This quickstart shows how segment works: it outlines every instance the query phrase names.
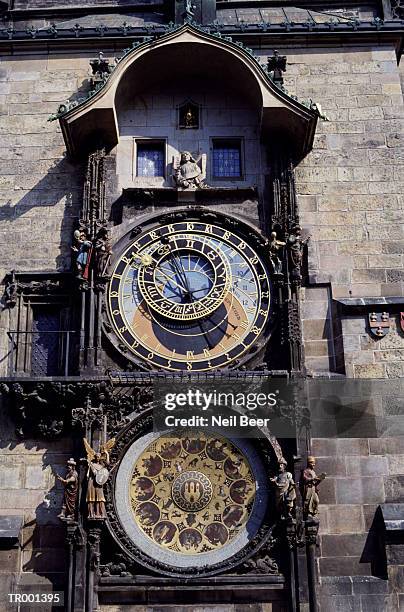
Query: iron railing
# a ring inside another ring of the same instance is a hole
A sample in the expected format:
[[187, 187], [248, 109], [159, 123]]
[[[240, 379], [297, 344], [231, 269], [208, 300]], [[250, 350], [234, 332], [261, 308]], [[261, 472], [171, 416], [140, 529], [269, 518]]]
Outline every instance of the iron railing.
[[77, 374], [78, 365], [79, 332], [71, 330], [50, 331], [8, 331], [9, 340], [8, 361], [8, 375], [12, 377], [17, 376], [69, 376]]

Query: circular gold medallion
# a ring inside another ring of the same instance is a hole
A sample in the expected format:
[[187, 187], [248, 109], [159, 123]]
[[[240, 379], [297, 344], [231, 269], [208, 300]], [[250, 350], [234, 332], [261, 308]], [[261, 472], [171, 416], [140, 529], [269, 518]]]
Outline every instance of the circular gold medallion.
[[211, 501], [213, 490], [209, 478], [202, 473], [197, 471], [186, 471], [178, 476], [175, 480], [172, 487], [172, 497], [174, 502], [180, 509], [192, 512], [196, 512], [204, 508]]

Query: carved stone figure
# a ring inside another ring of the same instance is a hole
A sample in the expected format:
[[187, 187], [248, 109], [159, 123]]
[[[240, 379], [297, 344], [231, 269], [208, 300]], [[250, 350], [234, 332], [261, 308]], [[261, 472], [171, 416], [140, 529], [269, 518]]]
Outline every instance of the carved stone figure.
[[71, 249], [77, 254], [76, 259], [77, 277], [87, 280], [89, 271], [89, 266], [91, 259], [93, 243], [88, 239], [86, 232], [83, 230], [77, 230], [74, 232], [74, 236], [76, 243]]
[[102, 571], [101, 572], [102, 576], [120, 576], [122, 577], [131, 576], [131, 573], [128, 571], [127, 560], [123, 554], [119, 553], [115, 555], [113, 560], [102, 567]]
[[17, 299], [17, 289], [18, 287], [14, 269], [8, 276], [7, 278], [2, 301], [2, 308], [4, 309], [8, 308], [12, 308], [16, 305]]
[[110, 63], [108, 59], [104, 58], [103, 52], [102, 51], [98, 53], [98, 58], [90, 60], [90, 65], [92, 69], [93, 77], [91, 83], [93, 90], [98, 83], [105, 81], [108, 77], [113, 71], [114, 65]]
[[315, 102], [311, 99], [309, 99], [309, 108], [317, 113], [318, 117], [322, 119], [324, 121], [330, 121], [326, 114], [323, 112], [320, 103]]
[[102, 519], [106, 518], [105, 499], [103, 488], [109, 477], [109, 472], [106, 467], [109, 463], [109, 452], [113, 447], [115, 443], [114, 438], [105, 443], [102, 447], [100, 453], [94, 451], [88, 442], [84, 437], [84, 445], [86, 449], [88, 466], [87, 477], [88, 478], [86, 500], [88, 508], [88, 518], [93, 519]]
[[271, 537], [266, 547], [258, 551], [258, 554], [249, 559], [242, 565], [242, 569], [249, 574], [262, 574], [271, 575], [278, 574], [279, 572], [278, 564], [272, 556], [271, 558], [270, 552], [276, 542], [274, 538]]
[[76, 461], [71, 457], [67, 462], [67, 470], [66, 477], [62, 478], [59, 474], [56, 475], [57, 479], [64, 485], [64, 496], [62, 510], [58, 517], [61, 519], [74, 519], [76, 507], [78, 491], [78, 474], [76, 470]]
[[318, 486], [326, 476], [325, 472], [317, 476], [315, 469], [316, 459], [312, 456], [307, 457], [307, 467], [302, 470], [300, 481], [300, 489], [303, 502], [303, 510], [304, 518], [315, 517], [318, 513], [319, 498], [318, 493]]
[[[187, 151], [182, 151], [179, 163], [174, 160], [173, 167], [174, 165], [174, 179], [178, 187], [185, 189], [197, 189], [206, 187], [204, 181], [206, 174], [206, 155], [199, 156], [201, 157], [196, 160], [192, 157], [191, 153]], [[202, 167], [200, 167], [198, 163], [202, 159]]]
[[268, 71], [272, 73], [272, 79], [276, 85], [281, 87], [284, 81], [283, 74], [286, 70], [286, 56], [280, 56], [278, 50], [274, 50], [274, 55], [269, 57], [268, 58]]
[[401, 0], [391, 0], [391, 5], [392, 15], [394, 19], [404, 19], [404, 8], [403, 1]]
[[185, 116], [185, 121], [186, 127], [193, 127], [195, 123], [195, 121], [191, 108], [188, 108], [188, 109]]
[[291, 473], [286, 471], [287, 462], [281, 459], [279, 462], [278, 472], [275, 477], [270, 478], [270, 480], [275, 489], [275, 495], [277, 511], [282, 518], [286, 518], [291, 517], [296, 497], [296, 486]]
[[191, 21], [194, 15], [195, 8], [196, 8], [192, 1], [193, 0], [184, 0], [184, 22]]
[[301, 234], [301, 226], [296, 225], [289, 236], [287, 241], [287, 245], [289, 249], [291, 265], [291, 273], [293, 279], [300, 280], [301, 278], [301, 267], [303, 255], [304, 246], [310, 241], [310, 236], [303, 240]]
[[103, 488], [103, 486], [108, 478], [108, 471], [105, 479], [105, 466], [101, 459], [100, 453], [96, 453], [93, 461], [89, 461], [88, 466], [88, 472], [87, 474], [88, 480], [86, 500], [88, 505], [88, 518], [97, 518], [97, 519], [106, 517], [105, 504], [105, 498]]
[[94, 242], [95, 256], [95, 266], [97, 278], [101, 279], [107, 277], [107, 271], [110, 260], [112, 253], [112, 248], [109, 236], [108, 230], [104, 228], [99, 230]]
[[267, 243], [270, 258], [273, 268], [275, 274], [282, 274], [282, 262], [279, 255], [281, 250], [286, 244], [286, 243], [277, 239], [277, 233], [272, 231], [270, 239]]

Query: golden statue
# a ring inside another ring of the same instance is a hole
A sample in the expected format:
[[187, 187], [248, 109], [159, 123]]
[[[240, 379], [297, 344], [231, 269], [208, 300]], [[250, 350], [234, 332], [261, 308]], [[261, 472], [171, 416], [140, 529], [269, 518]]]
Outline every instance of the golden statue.
[[83, 440], [87, 455], [87, 461], [88, 465], [87, 478], [88, 479], [87, 488], [86, 500], [88, 507], [88, 518], [101, 519], [106, 518], [105, 499], [103, 488], [109, 477], [109, 472], [106, 466], [109, 465], [109, 453], [115, 445], [115, 438], [110, 439], [101, 446], [101, 451], [97, 452], [93, 449], [85, 437]]

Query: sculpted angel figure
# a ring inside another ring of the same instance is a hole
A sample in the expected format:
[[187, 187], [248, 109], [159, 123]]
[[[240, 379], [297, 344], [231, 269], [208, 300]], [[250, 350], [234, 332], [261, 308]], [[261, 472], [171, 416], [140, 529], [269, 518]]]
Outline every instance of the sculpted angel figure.
[[[206, 176], [206, 155], [202, 154], [195, 160], [189, 151], [185, 151], [181, 152], [179, 163], [174, 157], [173, 163], [174, 173], [173, 177], [177, 186], [186, 189], [190, 189], [205, 188], [204, 180]], [[202, 163], [200, 168], [199, 164], [200, 160]]]
[[109, 472], [106, 467], [109, 463], [109, 453], [115, 444], [115, 438], [113, 438], [103, 444], [100, 452], [95, 452], [90, 445], [87, 439], [84, 437], [84, 445], [86, 450], [88, 467], [87, 476], [88, 481], [87, 488], [86, 500], [88, 508], [88, 518], [101, 519], [106, 518], [105, 499], [103, 488], [109, 477]]
[[284, 459], [280, 459], [278, 466], [278, 473], [273, 477], [270, 480], [275, 489], [276, 506], [279, 513], [282, 518], [291, 517], [296, 497], [296, 486], [291, 473], [286, 470], [287, 463]]

